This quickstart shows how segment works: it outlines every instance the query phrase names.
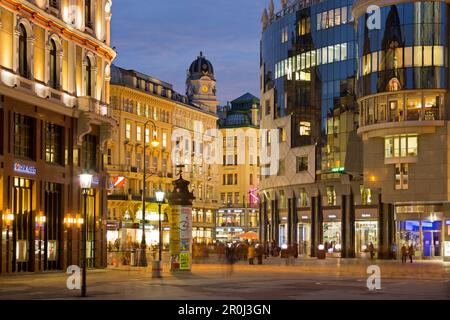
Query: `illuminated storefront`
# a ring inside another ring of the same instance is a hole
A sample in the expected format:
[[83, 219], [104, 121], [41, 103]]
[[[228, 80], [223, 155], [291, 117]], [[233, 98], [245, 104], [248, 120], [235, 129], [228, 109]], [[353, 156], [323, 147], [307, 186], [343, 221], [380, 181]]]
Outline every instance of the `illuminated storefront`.
[[378, 219], [378, 210], [375, 208], [357, 208], [355, 215], [355, 248], [356, 256], [363, 257], [367, 257], [367, 254], [369, 251], [370, 244], [374, 244], [373, 245], [376, 251], [378, 247], [378, 238], [379, 234], [378, 230], [379, 226]]

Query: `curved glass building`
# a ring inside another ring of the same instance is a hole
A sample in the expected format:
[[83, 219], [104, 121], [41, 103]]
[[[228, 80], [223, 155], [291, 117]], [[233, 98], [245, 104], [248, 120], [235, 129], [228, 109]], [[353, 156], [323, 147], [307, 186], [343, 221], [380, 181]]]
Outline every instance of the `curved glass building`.
[[[425, 2], [391, 1], [356, 1], [353, 10], [356, 22], [358, 49], [357, 95], [360, 108], [360, 127], [358, 131], [363, 140], [364, 160], [364, 184], [369, 187], [379, 189], [387, 213], [384, 227], [387, 231], [385, 241], [414, 245], [418, 256], [426, 258], [450, 258], [449, 216], [450, 184], [449, 175], [448, 76], [448, 23], [449, 5], [445, 1]], [[380, 5], [379, 16], [367, 9], [371, 5]]]
[[264, 11], [262, 19], [263, 29], [261, 43], [261, 79], [262, 129], [279, 129], [280, 154], [278, 175], [262, 176], [261, 185], [261, 233], [264, 241], [281, 245], [297, 245], [301, 254], [316, 256], [320, 244], [331, 255], [346, 257], [365, 254], [369, 244], [378, 242], [378, 205], [370, 190], [366, 190], [362, 185], [361, 144], [356, 132], [359, 119], [355, 88], [357, 65], [356, 37], [352, 15], [352, 0], [331, 1], [297, 1], [287, 5], [278, 13]]

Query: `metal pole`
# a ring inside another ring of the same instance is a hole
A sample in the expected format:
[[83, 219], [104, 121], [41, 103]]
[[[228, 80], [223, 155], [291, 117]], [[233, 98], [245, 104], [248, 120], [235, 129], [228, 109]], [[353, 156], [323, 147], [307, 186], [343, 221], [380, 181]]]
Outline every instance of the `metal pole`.
[[87, 296], [86, 289], [86, 278], [87, 274], [86, 270], [87, 266], [87, 233], [88, 229], [87, 212], [87, 201], [88, 191], [87, 189], [83, 189], [84, 205], [84, 224], [82, 234], [82, 285], [81, 294], [82, 298]]
[[161, 223], [162, 225], [161, 218], [161, 203], [158, 203], [158, 207], [159, 221], [159, 257], [160, 265], [161, 267], [162, 255], [162, 228]]
[[146, 135], [147, 121], [144, 126], [144, 144], [143, 171], [143, 182], [142, 203], [142, 233], [143, 233], [142, 237], [141, 246], [141, 254], [139, 264], [140, 266], [145, 267], [147, 266], [146, 249], [145, 223], [145, 211], [146, 203], [145, 199], [146, 193], [146, 151], [147, 143], [145, 135]]

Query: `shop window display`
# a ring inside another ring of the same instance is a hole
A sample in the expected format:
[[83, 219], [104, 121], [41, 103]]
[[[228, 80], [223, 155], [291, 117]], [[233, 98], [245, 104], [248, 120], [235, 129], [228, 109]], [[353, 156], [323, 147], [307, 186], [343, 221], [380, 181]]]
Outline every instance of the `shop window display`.
[[325, 247], [328, 253], [337, 253], [341, 252], [341, 222], [327, 222], [329, 223], [324, 223], [323, 228], [323, 240]]

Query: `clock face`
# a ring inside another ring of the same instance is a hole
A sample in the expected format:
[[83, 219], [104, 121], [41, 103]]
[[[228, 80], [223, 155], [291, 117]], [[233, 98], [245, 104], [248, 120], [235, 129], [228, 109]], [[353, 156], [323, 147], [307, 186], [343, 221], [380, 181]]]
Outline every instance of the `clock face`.
[[209, 90], [208, 86], [204, 85], [201, 87], [201, 91], [204, 93], [207, 93]]

